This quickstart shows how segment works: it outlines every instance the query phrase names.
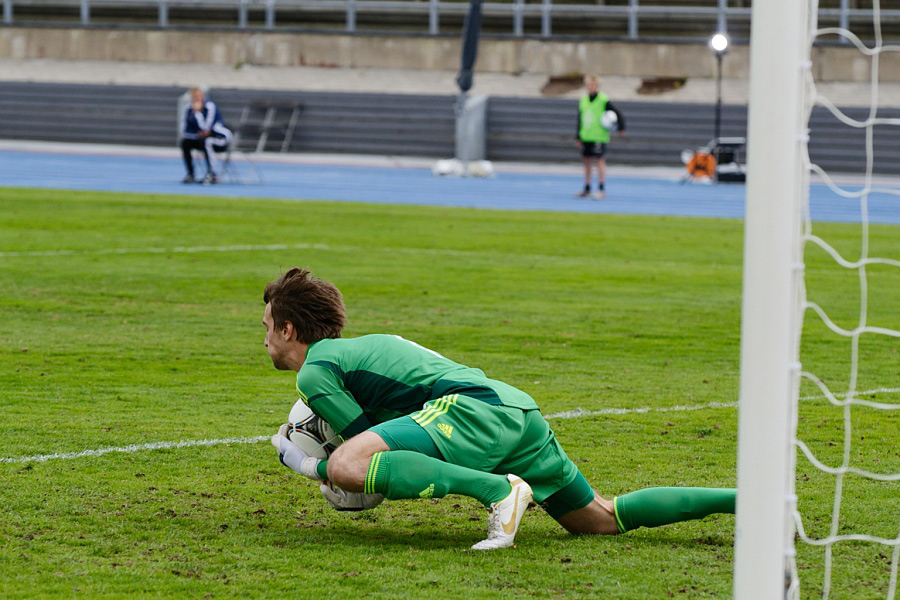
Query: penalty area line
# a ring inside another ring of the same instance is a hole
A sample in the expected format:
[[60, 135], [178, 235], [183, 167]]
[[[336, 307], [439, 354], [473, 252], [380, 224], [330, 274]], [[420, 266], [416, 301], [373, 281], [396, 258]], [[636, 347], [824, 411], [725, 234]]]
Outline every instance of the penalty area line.
[[[158, 442], [142, 444], [137, 444], [121, 447], [111, 447], [75, 452], [46, 454], [18, 457], [0, 457], [0, 463], [11, 464], [33, 462], [45, 462], [50, 460], [71, 459], [100, 456], [111, 453], [131, 453], [161, 449], [173, 449], [189, 447], [222, 445], [229, 444], [251, 444], [269, 440], [271, 435], [216, 439], [192, 440], [173, 442]], [[614, 415], [637, 414], [652, 412], [691, 411], [712, 408], [732, 408], [738, 405], [734, 403], [712, 403], [704, 405], [661, 408], [642, 407], [638, 408], [614, 408], [589, 411], [578, 408], [572, 410], [546, 415], [547, 419], [563, 419], [599, 415]]]
[[649, 407], [627, 408], [611, 408], [587, 411], [581, 408], [545, 415], [545, 419], [568, 419], [589, 416], [612, 415], [639, 414], [654, 412], [664, 412], [693, 411], [718, 408], [737, 408], [738, 402], [728, 402], [724, 403], [714, 402], [702, 405], [675, 406], [669, 407]]
[[[588, 416], [639, 414], [654, 412], [669, 412], [692, 411], [721, 408], [737, 408], [739, 404], [735, 402], [714, 402], [702, 405], [692, 405], [665, 407], [610, 408], [595, 410], [585, 410], [581, 408], [545, 415], [545, 419], [561, 419], [576, 418]], [[874, 396], [878, 394], [894, 394], [900, 392], [900, 388], [881, 388], [858, 390], [852, 396]], [[800, 396], [799, 400], [803, 401], [827, 398], [821, 394]], [[834, 397], [841, 398], [851, 397], [850, 393], [835, 393]]]
[[217, 252], [266, 251], [301, 249], [299, 250], [328, 250], [332, 248], [324, 244], [270, 244], [268, 245], [235, 245], [180, 247], [111, 248], [88, 250], [57, 250], [35, 251], [12, 251], [0, 252], [0, 258], [29, 257], [53, 257], [76, 256], [103, 255], [148, 254], [212, 253]]
[[[34, 462], [44, 462], [50, 460], [101, 456], [110, 453], [132, 453], [150, 450], [234, 444], [251, 444], [269, 440], [271, 435], [259, 436], [180, 441], [176, 442], [158, 442], [117, 447], [109, 447], [77, 452], [46, 454], [18, 457], [0, 457], [0, 464], [8, 464]], [[708, 404], [665, 407], [612, 408], [594, 410], [586, 410], [579, 408], [545, 415], [545, 419], [570, 419], [591, 416], [641, 414], [656, 412], [675, 412], [738, 407], [738, 402], [713, 402]], [[900, 388], [880, 388], [858, 392], [859, 395], [877, 393], [894, 393], [900, 391]]]
[[86, 457], [95, 457], [110, 453], [131, 453], [149, 450], [166, 449], [172, 449], [190, 447], [235, 444], [247, 444], [256, 443], [270, 439], [271, 435], [261, 436], [179, 441], [175, 442], [158, 442], [142, 444], [137, 444], [121, 447], [109, 447], [92, 450], [88, 450], [77, 452], [46, 454], [11, 458], [0, 458], [0, 463], [44, 462], [49, 460], [62, 459], [70, 459]]

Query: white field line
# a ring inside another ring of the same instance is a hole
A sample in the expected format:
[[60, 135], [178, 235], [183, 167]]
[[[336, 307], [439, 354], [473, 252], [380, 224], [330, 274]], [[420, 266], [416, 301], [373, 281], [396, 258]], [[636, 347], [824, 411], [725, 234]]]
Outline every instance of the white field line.
[[[579, 408], [567, 411], [545, 415], [546, 419], [559, 418], [575, 418], [587, 416], [610, 415], [640, 414], [654, 412], [693, 411], [720, 408], [737, 408], [737, 402], [714, 402], [703, 405], [695, 405], [664, 407], [611, 408], [589, 411]], [[883, 394], [900, 393], [900, 388], [879, 388], [875, 389], [856, 392], [855, 397]], [[825, 399], [825, 395], [808, 395], [798, 398], [804, 401], [819, 399]], [[850, 394], [834, 394], [835, 397], [846, 398]]]
[[[356, 252], [361, 251], [372, 252], [371, 248], [353, 245], [345, 245], [297, 243], [295, 244], [267, 244], [255, 245], [247, 244], [212, 246], [141, 247], [133, 248], [106, 248], [77, 250], [72, 249], [21, 251], [0, 251], [0, 258], [58, 257], [73, 256], [99, 256], [141, 254], [184, 254], [296, 250], [316, 250], [346, 252]], [[493, 257], [498, 255], [494, 251], [470, 250], [462, 250], [443, 248], [383, 247], [381, 251], [387, 253], [422, 254], [445, 256], [480, 256], [488, 254]], [[556, 261], [567, 260], [573, 257], [538, 254], [520, 255], [522, 259], [548, 259]]]
[[[107, 256], [145, 254], [152, 255], [274, 251], [297, 250], [317, 250], [335, 252], [372, 252], [371, 248], [362, 246], [348, 245], [298, 243], [296, 244], [273, 244], [255, 245], [247, 244], [212, 246], [141, 247], [130, 248], [69, 249], [21, 251], [0, 251], [0, 259], [81, 256]], [[507, 258], [522, 261], [540, 260], [556, 264], [582, 264], [585, 259], [576, 256], [538, 254], [498, 254], [494, 251], [480, 250], [463, 250], [443, 248], [384, 247], [379, 250], [386, 254], [421, 255], [480, 258], [488, 257], [492, 260]], [[718, 265], [717, 268], [732, 269], [741, 269], [739, 265]], [[675, 263], [659, 263], [664, 266]]]
[[577, 418], [587, 416], [610, 415], [640, 414], [654, 412], [693, 411], [717, 408], [734, 408], [738, 406], [737, 402], [728, 402], [724, 403], [715, 402], [703, 405], [677, 406], [667, 407], [609, 408], [589, 411], [579, 408], [567, 411], [545, 415], [545, 419], [562, 419]]
[[158, 247], [132, 248], [115, 248], [84, 250], [56, 250], [34, 251], [14, 251], [0, 252], [0, 258], [31, 257], [50, 257], [96, 255], [154, 254], [200, 253], [215, 252], [264, 251], [299, 249], [316, 249], [327, 250], [336, 248], [323, 244], [271, 244], [267, 245], [234, 245], [212, 246], [177, 247], [164, 248]]
[[[270, 435], [246, 437], [181, 441], [175, 442], [156, 442], [144, 444], [137, 444], [121, 447], [110, 447], [76, 452], [48, 454], [19, 457], [0, 457], [0, 463], [44, 462], [50, 460], [101, 456], [108, 453], [132, 453], [150, 450], [233, 444], [251, 444], [269, 440]], [[580, 408], [546, 415], [546, 419], [569, 419], [590, 416], [640, 414], [655, 412], [675, 412], [738, 407], [738, 402], [713, 402], [702, 405], [694, 405], [663, 407], [612, 408], [589, 411]], [[874, 390], [858, 391], [856, 395], [868, 395], [880, 393], [899, 393], [900, 388], [879, 388]], [[803, 396], [800, 400], [819, 399], [823, 396]]]
[[[302, 250], [317, 250], [337, 252], [355, 252], [362, 251], [371, 252], [371, 248], [352, 245], [343, 245], [299, 243], [295, 244], [275, 244], [253, 245], [249, 244], [210, 246], [185, 246], [167, 247], [110, 248], [71, 250], [0, 251], [0, 258], [58, 257], [75, 256], [99, 256], [141, 254], [186, 254], [267, 251]], [[439, 248], [396, 248], [386, 247], [381, 250], [386, 253], [426, 254], [444, 256], [475, 256], [486, 255], [484, 251], [474, 250], [470, 251]], [[559, 260], [567, 258], [548, 255], [524, 255], [523, 259], [533, 258]], [[489, 254], [495, 257], [495, 252]]]
[[142, 444], [137, 444], [121, 447], [109, 447], [78, 452], [48, 454], [9, 458], [0, 458], [0, 463], [42, 462], [57, 459], [70, 459], [86, 457], [93, 457], [115, 452], [131, 453], [149, 450], [179, 448], [199, 446], [208, 446], [228, 444], [239, 444], [256, 443], [270, 439], [271, 435], [261, 436], [181, 441], [175, 442], [158, 442]]
[[[271, 435], [249, 437], [217, 439], [195, 440], [172, 442], [158, 442], [143, 444], [137, 444], [121, 447], [109, 447], [78, 452], [48, 454], [20, 457], [0, 458], [0, 463], [44, 462], [49, 460], [62, 459], [72, 459], [86, 457], [93, 457], [115, 452], [124, 453], [131, 453], [152, 450], [228, 444], [241, 444], [256, 443], [269, 440]], [[690, 406], [680, 406], [665, 408], [656, 408], [644, 407], [631, 409], [623, 408], [604, 409], [596, 411], [585, 411], [579, 408], [569, 411], [545, 415], [549, 419], [560, 418], [564, 419], [598, 415], [614, 415], [637, 414], [652, 412], [687, 411], [700, 410], [711, 408], [731, 408], [736, 407], [738, 403], [711, 403], [706, 405]]]

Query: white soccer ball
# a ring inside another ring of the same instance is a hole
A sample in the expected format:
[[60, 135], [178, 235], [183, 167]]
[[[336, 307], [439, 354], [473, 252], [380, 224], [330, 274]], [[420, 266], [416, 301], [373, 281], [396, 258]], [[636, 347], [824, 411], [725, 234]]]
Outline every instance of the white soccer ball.
[[611, 131], [616, 130], [618, 126], [618, 119], [616, 113], [610, 110], [606, 110], [601, 117], [601, 125], [605, 128]]
[[468, 163], [468, 175], [476, 177], [491, 177], [494, 173], [494, 169], [491, 161], [485, 160], [476, 160]]
[[465, 168], [461, 160], [453, 158], [455, 159], [442, 159], [435, 162], [432, 168], [433, 175], [444, 176], [462, 176], [465, 172]]
[[299, 399], [290, 411], [288, 419], [289, 428], [288, 439], [308, 455], [322, 459], [327, 459], [334, 450], [342, 441], [329, 424], [314, 413], [303, 400]]

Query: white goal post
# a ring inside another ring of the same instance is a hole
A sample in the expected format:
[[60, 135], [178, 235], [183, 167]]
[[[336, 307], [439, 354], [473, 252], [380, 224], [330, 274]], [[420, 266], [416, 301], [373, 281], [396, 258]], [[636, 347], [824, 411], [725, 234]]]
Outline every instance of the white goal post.
[[750, 57], [750, 80], [742, 315], [734, 590], [735, 600], [772, 600], [784, 598], [793, 556], [794, 454], [792, 430], [799, 384], [799, 338], [802, 325], [802, 200], [808, 193], [806, 149], [808, 133], [807, 82], [811, 42], [810, 8], [806, 0], [753, 0]]

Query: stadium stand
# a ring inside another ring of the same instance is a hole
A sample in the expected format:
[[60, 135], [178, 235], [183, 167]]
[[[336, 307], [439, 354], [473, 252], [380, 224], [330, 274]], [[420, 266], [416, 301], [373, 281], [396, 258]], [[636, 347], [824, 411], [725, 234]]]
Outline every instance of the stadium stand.
[[[302, 104], [287, 152], [368, 154], [446, 158], [455, 154], [455, 96], [432, 95], [221, 89], [210, 89], [228, 124], [237, 125], [245, 108], [255, 101]], [[174, 124], [175, 107], [183, 87], [5, 82], [0, 88], [0, 130], [6, 139], [164, 146], [175, 146], [177, 134]], [[576, 159], [573, 145], [576, 109], [575, 99], [491, 97], [488, 102], [487, 127], [487, 158], [494, 161], [571, 162]], [[659, 104], [651, 102], [619, 102], [619, 106], [628, 117], [627, 138], [615, 139], [608, 158], [611, 164], [681, 166], [681, 151], [706, 146], [713, 134], [713, 106], [708, 104]], [[858, 173], [865, 171], [864, 132], [841, 124], [824, 108], [814, 109], [811, 124], [810, 153], [812, 160], [830, 171]], [[875, 156], [874, 173], [900, 174], [900, 149], [889, 126], [876, 126], [874, 138]], [[746, 106], [724, 105], [722, 116], [722, 136], [746, 136]], [[900, 119], [900, 109], [880, 109], [879, 117]], [[867, 118], [867, 109], [848, 109], [847, 114], [860, 120]]]
[[[238, 0], [39, 0], [4, 0], [7, 24], [76, 23], [86, 26], [128, 25], [170, 27], [209, 26], [238, 29], [373, 32], [446, 34], [460, 32], [469, 4], [467, 0], [366, 0], [362, 2], [355, 0], [270, 0], [266, 1]], [[731, 33], [742, 38], [749, 35], [749, 6], [717, 7], [714, 0], [681, 0], [663, 7], [653, 0], [600, 2], [590, 0], [544, 1], [514, 0], [510, 2], [487, 2], [482, 7], [482, 27], [484, 32], [508, 35], [574, 36], [585, 35], [619, 38], [626, 34], [629, 39], [704, 37], [727, 19]], [[750, 0], [732, 0], [732, 4], [742, 4]]]
[[[77, 23], [83, 26], [106, 26], [209, 27], [264, 31], [285, 30], [401, 33], [427, 33], [433, 35], [460, 32], [468, 4], [463, 0], [275, 0], [3, 0], [3, 24]], [[544, 38], [556, 36], [587, 36], [614, 39], [706, 39], [711, 31], [729, 31], [732, 38], [749, 39], [751, 0], [731, 0], [727, 2], [712, 0], [512, 0], [507, 2], [485, 2], [482, 8], [482, 28], [485, 33], [516, 36], [539, 35]], [[841, 0], [820, 0], [819, 26], [847, 26], [863, 39], [871, 39], [875, 34], [868, 22], [871, 4]], [[893, 39], [900, 31], [900, 14], [895, 3], [883, 2], [880, 11], [883, 19], [881, 34]]]
[[[455, 123], [454, 109], [455, 97], [437, 96], [319, 92], [312, 93], [227, 89], [209, 89], [229, 126], [236, 127], [245, 108], [262, 97], [273, 103], [299, 103], [303, 105], [288, 151], [423, 156], [453, 156]], [[172, 87], [5, 82], [0, 88], [0, 129], [4, 138], [11, 139], [162, 146], [176, 146], [175, 108], [184, 88]]]
[[[572, 160], [577, 114], [575, 99], [517, 98], [496, 97], [490, 100], [488, 107], [488, 153], [491, 160], [535, 161]], [[613, 139], [607, 161], [614, 164], [678, 165], [681, 149], [704, 146], [713, 135], [713, 111], [711, 105], [615, 101], [626, 117], [628, 125], [627, 137]], [[746, 127], [746, 106], [723, 106], [723, 135], [744, 135]]]
[[0, 129], [4, 138], [13, 139], [161, 146], [175, 146], [177, 135], [175, 117], [175, 107], [185, 88], [133, 86], [100, 86], [69, 84], [4, 82], [0, 89]]

